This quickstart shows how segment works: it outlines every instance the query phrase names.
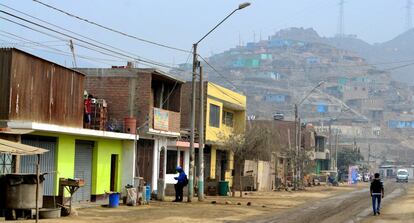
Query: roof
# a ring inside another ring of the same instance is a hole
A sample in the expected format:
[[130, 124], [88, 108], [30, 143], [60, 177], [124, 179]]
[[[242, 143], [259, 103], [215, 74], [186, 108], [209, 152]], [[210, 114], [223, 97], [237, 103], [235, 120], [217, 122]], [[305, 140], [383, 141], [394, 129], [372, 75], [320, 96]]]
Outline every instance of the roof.
[[23, 144], [10, 141], [6, 140], [0, 139], [0, 153], [5, 153], [15, 155], [31, 155], [42, 154], [46, 152], [48, 152], [48, 150]]
[[25, 54], [28, 56], [33, 57], [37, 59], [42, 60], [55, 65], [71, 71], [84, 76], [86, 75], [80, 71], [70, 68], [64, 66], [59, 64], [43, 58], [27, 52], [19, 49], [17, 48], [0, 48], [0, 50], [4, 50], [6, 51], [8, 50], [12, 51], [16, 51], [20, 53]]
[[135, 77], [141, 73], [149, 73], [159, 78], [167, 80], [174, 82], [177, 82], [181, 84], [186, 83], [183, 80], [170, 74], [158, 69], [154, 68], [131, 68], [125, 67], [127, 68], [75, 68], [79, 71], [84, 73], [88, 76], [110, 77]]

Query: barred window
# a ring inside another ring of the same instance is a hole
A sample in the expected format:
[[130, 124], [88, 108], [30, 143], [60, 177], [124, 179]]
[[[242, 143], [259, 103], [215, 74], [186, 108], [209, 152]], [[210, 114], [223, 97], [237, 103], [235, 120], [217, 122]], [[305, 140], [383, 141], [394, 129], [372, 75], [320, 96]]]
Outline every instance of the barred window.
[[210, 126], [219, 128], [220, 126], [220, 107], [216, 105], [210, 104], [209, 124]]

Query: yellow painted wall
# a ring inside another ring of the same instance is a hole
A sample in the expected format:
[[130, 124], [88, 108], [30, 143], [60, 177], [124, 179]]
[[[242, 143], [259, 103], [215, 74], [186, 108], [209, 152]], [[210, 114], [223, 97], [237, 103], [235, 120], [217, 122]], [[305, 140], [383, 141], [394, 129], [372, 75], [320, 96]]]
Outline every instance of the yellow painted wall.
[[226, 181], [229, 181], [229, 185], [232, 186], [233, 184], [233, 180], [232, 171], [234, 168], [234, 153], [230, 151], [228, 153], [229, 161], [228, 159], [229, 165], [229, 169], [226, 171], [225, 176]]
[[122, 141], [118, 140], [104, 140], [100, 139], [102, 140], [97, 141], [94, 149], [93, 156], [92, 186], [92, 194], [103, 194], [110, 191], [110, 184], [111, 162], [111, 154], [118, 154], [118, 162], [117, 180], [115, 188], [116, 191], [121, 192], [120, 188], [121, 186], [121, 171], [122, 167], [121, 163], [122, 157]]
[[[58, 195], [59, 178], [74, 178], [75, 158], [75, 144], [76, 140], [84, 140], [95, 141], [95, 147], [93, 151], [92, 178], [92, 189], [91, 194], [95, 195], [99, 194], [103, 194], [110, 189], [110, 178], [111, 154], [118, 154], [118, 170], [116, 187], [116, 191], [121, 192], [122, 149], [123, 147], [122, 140], [116, 140], [79, 136], [39, 132], [32, 133], [36, 135], [48, 136], [57, 138], [56, 163], [56, 171], [55, 194]], [[65, 196], [68, 196], [67, 192], [65, 192]]]
[[216, 148], [214, 148], [214, 145], [211, 149], [211, 153], [210, 166], [210, 177], [211, 179], [215, 179], [216, 175], [215, 176], [216, 170]]
[[[206, 142], [212, 145], [211, 151], [210, 170], [210, 178], [215, 179], [216, 175], [216, 151], [220, 150], [219, 143], [220, 140], [219, 135], [228, 136], [231, 132], [240, 133], [245, 131], [246, 123], [246, 96], [222, 87], [218, 85], [212, 83], [208, 83], [207, 90], [206, 126], [205, 130], [206, 132]], [[210, 103], [220, 107], [220, 128], [210, 126], [209, 124], [210, 116]], [[234, 168], [234, 154], [228, 150], [228, 157], [229, 157], [227, 169], [225, 173], [225, 180], [229, 181], [229, 185], [232, 186], [233, 182], [232, 171]], [[223, 110], [233, 113], [233, 127], [226, 126], [222, 122]], [[235, 106], [239, 109], [234, 109]], [[232, 104], [229, 107], [228, 104]]]
[[[220, 134], [227, 136], [233, 131], [239, 133], [245, 130], [246, 122], [246, 96], [222, 87], [218, 85], [212, 83], [208, 83], [207, 90], [207, 94], [206, 123], [206, 141], [214, 142], [218, 142]], [[220, 107], [220, 128], [209, 126], [210, 115], [210, 104], [212, 104]], [[223, 110], [234, 113], [233, 123], [233, 127], [229, 127], [223, 124], [222, 121]], [[241, 108], [238, 110], [232, 109], [224, 104], [231, 104], [235, 106]]]

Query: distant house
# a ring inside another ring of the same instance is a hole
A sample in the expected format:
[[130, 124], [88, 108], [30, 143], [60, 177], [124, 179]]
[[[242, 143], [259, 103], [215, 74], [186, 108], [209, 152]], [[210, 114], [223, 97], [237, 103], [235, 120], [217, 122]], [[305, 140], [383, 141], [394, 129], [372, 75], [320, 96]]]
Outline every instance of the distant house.
[[307, 57], [305, 60], [307, 64], [319, 64], [321, 60], [319, 59], [321, 58], [314, 56], [310, 56], [312, 57]]
[[269, 102], [273, 102], [279, 104], [290, 103], [291, 99], [291, 96], [289, 94], [285, 93], [270, 93], [264, 96], [264, 101]]

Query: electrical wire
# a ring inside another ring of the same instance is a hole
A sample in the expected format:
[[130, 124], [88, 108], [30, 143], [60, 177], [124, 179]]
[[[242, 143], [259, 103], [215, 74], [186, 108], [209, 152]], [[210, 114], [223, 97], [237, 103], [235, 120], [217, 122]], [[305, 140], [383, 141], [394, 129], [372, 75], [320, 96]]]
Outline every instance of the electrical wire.
[[[72, 54], [68, 52], [49, 46], [39, 42], [35, 42], [25, 38], [12, 33], [6, 31], [0, 30], [0, 36], [4, 36], [11, 39], [18, 40], [23, 40], [32, 43], [37, 46], [53, 50], [55, 52], [49, 51], [47, 52], [49, 52], [58, 54], [72, 57]], [[79, 54], [77, 54], [77, 57], [87, 60], [104, 64], [112, 66], [111, 65], [111, 64], [103, 62], [103, 61], [114, 62], [125, 62], [126, 60], [121, 61], [119, 60], [115, 60], [103, 58], [99, 58], [87, 56]], [[26, 46], [33, 49], [35, 49], [36, 48], [32, 47]], [[1, 34], [4, 33], [8, 35]], [[51, 41], [47, 41], [45, 42], [49, 42]]]
[[[38, 26], [49, 31], [51, 31], [59, 34], [66, 37], [85, 43], [99, 49], [105, 50], [103, 51], [99, 50], [79, 44], [79, 42], [77, 45], [106, 55], [115, 57], [114, 54], [115, 54], [122, 56], [121, 59], [128, 58], [136, 61], [153, 65], [166, 68], [172, 69], [176, 69], [178, 68], [174, 67], [160, 63], [157, 63], [146, 60], [140, 58], [136, 58], [129, 55], [112, 50], [98, 45], [78, 38], [61, 32], [45, 26], [36, 23], [4, 11], [0, 9], [0, 12], [19, 19], [31, 24]], [[53, 36], [55, 38], [62, 39], [62, 38], [54, 36], [48, 33], [37, 30], [33, 28], [17, 22], [4, 17], [0, 17], [2, 19], [8, 21], [32, 30], [38, 32], [40, 32], [44, 34], [49, 36]], [[103, 52], [106, 51], [108, 52]], [[119, 56], [117, 57], [120, 58]]]
[[[84, 38], [90, 41], [92, 41], [103, 45], [119, 51], [125, 53], [130, 54], [136, 57], [140, 58], [140, 56], [135, 54], [118, 48], [104, 43], [88, 37], [84, 35], [77, 33], [62, 27], [51, 23], [36, 17], [21, 11], [10, 7], [0, 3], [0, 5], [7, 8], [11, 10], [19, 13], [24, 15], [28, 17], [44, 23], [54, 27], [76, 35]], [[152, 62], [156, 62], [149, 59], [145, 59]]]
[[72, 17], [77, 19], [88, 23], [104, 29], [133, 39], [161, 47], [167, 48], [169, 49], [187, 53], [191, 53], [193, 52], [187, 50], [174, 47], [164, 44], [159, 43], [141, 38], [132, 35], [115, 29], [110, 27], [105, 26], [89, 20], [73, 14], [48, 4], [42, 2], [38, 0], [32, 0], [35, 2], [49, 8], [67, 15], [68, 16]]
[[207, 61], [205, 58], [200, 55], [197, 56], [200, 57], [204, 62], [206, 64], [217, 74], [224, 80], [228, 82], [233, 88], [238, 90], [241, 91], [241, 90], [237, 88], [237, 86], [228, 79], [213, 66], [208, 62]]

